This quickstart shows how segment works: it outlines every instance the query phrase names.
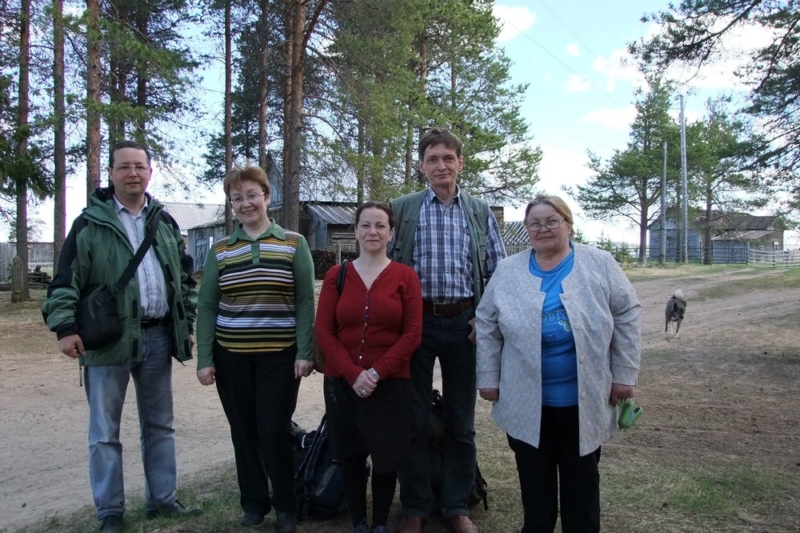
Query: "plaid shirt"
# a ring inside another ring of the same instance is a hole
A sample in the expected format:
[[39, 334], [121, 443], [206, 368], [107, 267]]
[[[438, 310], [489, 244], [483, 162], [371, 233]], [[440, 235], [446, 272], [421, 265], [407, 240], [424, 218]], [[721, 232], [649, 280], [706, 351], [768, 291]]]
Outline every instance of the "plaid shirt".
[[[466, 214], [460, 204], [460, 188], [448, 207], [433, 193], [432, 189], [428, 189], [428, 193], [422, 203], [419, 221], [415, 235], [412, 266], [417, 273], [421, 283], [423, 298], [437, 301], [450, 302], [473, 296], [473, 285], [474, 267], [472, 263], [470, 247], [470, 232]], [[486, 250], [486, 278], [490, 277], [494, 271], [498, 262], [506, 255], [498, 224], [492, 212], [489, 212], [487, 243]]]

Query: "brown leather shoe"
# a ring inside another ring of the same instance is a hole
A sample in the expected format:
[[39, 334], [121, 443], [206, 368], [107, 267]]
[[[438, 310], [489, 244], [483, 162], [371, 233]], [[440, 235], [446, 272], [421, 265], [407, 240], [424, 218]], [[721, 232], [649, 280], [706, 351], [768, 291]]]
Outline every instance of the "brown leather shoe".
[[454, 533], [478, 533], [478, 529], [468, 517], [464, 515], [454, 515], [446, 519], [446, 522], [450, 530]]
[[400, 523], [398, 533], [421, 533], [422, 529], [422, 518], [417, 516], [405, 515], [402, 519]]

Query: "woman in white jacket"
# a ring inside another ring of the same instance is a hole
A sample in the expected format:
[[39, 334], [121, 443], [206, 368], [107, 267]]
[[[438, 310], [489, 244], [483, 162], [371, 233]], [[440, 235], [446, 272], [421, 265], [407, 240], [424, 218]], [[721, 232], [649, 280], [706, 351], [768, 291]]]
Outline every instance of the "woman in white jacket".
[[601, 445], [616, 432], [617, 400], [632, 398], [640, 364], [640, 305], [632, 286], [610, 253], [573, 242], [573, 218], [568, 205], [558, 196], [538, 196], [527, 206], [525, 220], [532, 249], [501, 260], [476, 311], [477, 353], [477, 384], [481, 398], [494, 402], [492, 416], [508, 436], [509, 445], [515, 453], [525, 516], [522, 533], [553, 533], [557, 518], [560, 493], [562, 533], [597, 533], [600, 529], [599, 479], [598, 465]]

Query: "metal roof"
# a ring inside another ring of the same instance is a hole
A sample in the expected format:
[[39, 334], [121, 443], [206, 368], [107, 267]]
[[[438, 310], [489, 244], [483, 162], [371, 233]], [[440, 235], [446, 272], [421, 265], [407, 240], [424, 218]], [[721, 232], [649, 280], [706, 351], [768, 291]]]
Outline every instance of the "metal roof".
[[306, 204], [307, 210], [317, 216], [329, 225], [353, 225], [355, 221], [356, 204], [327, 204], [316, 203], [314, 204]]
[[164, 208], [178, 223], [181, 229], [182, 233], [186, 233], [188, 229], [199, 226], [213, 224], [224, 218], [224, 204], [218, 204], [189, 203], [169, 202], [160, 202]]

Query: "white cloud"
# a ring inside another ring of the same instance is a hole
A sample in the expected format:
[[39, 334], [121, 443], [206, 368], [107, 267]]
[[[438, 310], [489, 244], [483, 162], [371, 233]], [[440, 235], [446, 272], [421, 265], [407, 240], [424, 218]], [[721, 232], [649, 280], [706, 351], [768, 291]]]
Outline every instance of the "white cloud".
[[536, 19], [535, 13], [529, 11], [527, 7], [498, 5], [496, 3], [493, 8], [493, 15], [497, 18], [501, 28], [500, 34], [498, 38], [498, 43], [502, 43], [510, 41], [531, 27], [535, 23]]
[[620, 109], [612, 109], [602, 108], [591, 112], [585, 115], [580, 119], [584, 122], [602, 125], [617, 131], [628, 131], [636, 116], [636, 107], [632, 104]]
[[578, 75], [572, 75], [568, 81], [566, 89], [568, 93], [584, 92], [590, 90], [592, 87], [591, 83], [583, 77]]
[[604, 56], [597, 57], [592, 64], [592, 69], [598, 72], [606, 78], [604, 85], [607, 92], [612, 92], [615, 90], [617, 83], [624, 82], [631, 83], [635, 85], [640, 84], [644, 81], [643, 75], [639, 72], [633, 59], [626, 49], [613, 50], [608, 57]]
[[566, 52], [568, 55], [576, 57], [580, 55], [580, 48], [578, 44], [572, 43], [574, 44], [568, 44], [566, 48]]

